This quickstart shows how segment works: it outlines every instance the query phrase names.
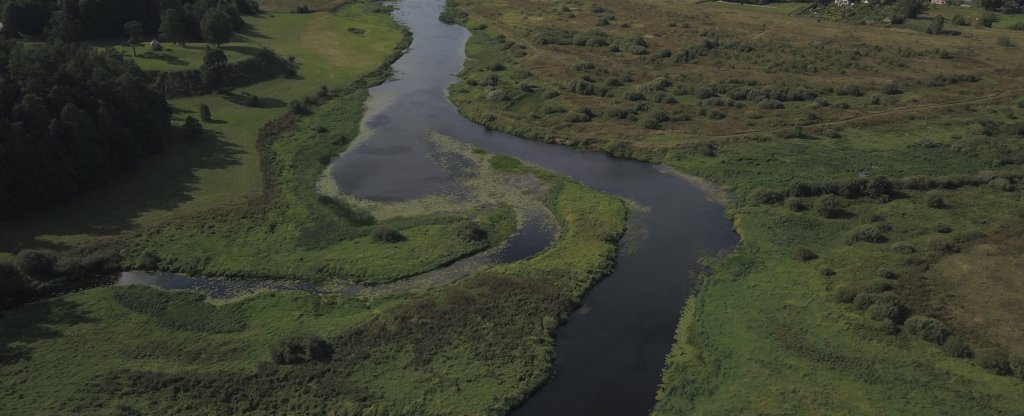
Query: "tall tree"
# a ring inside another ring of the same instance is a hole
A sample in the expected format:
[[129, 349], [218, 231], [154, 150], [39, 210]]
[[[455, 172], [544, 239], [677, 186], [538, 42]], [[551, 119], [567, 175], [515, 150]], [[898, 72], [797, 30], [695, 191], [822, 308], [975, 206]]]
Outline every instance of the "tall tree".
[[124, 25], [124, 31], [129, 37], [129, 42], [132, 48], [134, 57], [137, 56], [136, 48], [136, 44], [139, 40], [143, 33], [144, 27], [142, 23], [138, 21], [130, 21]]
[[74, 42], [79, 40], [81, 36], [81, 24], [76, 16], [60, 9], [52, 14], [47, 30], [48, 37], [52, 40], [57, 41], [70, 42]]
[[215, 9], [209, 9], [203, 17], [200, 24], [200, 29], [203, 37], [207, 42], [218, 46], [229, 41], [233, 33], [233, 29], [231, 17], [223, 11]]
[[188, 27], [185, 22], [184, 16], [180, 10], [173, 8], [168, 8], [161, 13], [161, 22], [159, 30], [165, 37], [165, 40], [182, 45], [185, 43], [189, 35]]

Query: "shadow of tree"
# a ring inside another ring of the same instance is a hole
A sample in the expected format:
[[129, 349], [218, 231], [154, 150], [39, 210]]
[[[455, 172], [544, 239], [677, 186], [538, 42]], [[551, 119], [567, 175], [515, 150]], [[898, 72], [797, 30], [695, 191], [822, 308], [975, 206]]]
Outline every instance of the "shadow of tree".
[[167, 53], [160, 53], [149, 51], [141, 54], [136, 58], [147, 59], [160, 60], [166, 62], [167, 64], [179, 66], [185, 66], [189, 63], [177, 57]]
[[222, 98], [234, 104], [256, 108], [282, 108], [286, 106], [285, 102], [276, 98], [266, 97], [258, 97], [258, 103], [254, 104], [250, 102], [252, 95], [244, 92], [242, 93], [226, 92], [222, 94]]
[[95, 322], [95, 320], [87, 315], [80, 304], [61, 298], [56, 298], [34, 303], [13, 310], [0, 313], [0, 364], [12, 363], [17, 361], [31, 359], [31, 348], [28, 344], [41, 339], [49, 339], [61, 337], [63, 333], [53, 328], [55, 324], [72, 325]]
[[171, 211], [194, 199], [193, 193], [197, 191], [200, 179], [199, 172], [207, 170], [219, 170], [240, 164], [242, 155], [247, 152], [240, 146], [224, 140], [221, 133], [207, 131], [202, 140], [192, 141], [172, 142], [160, 153], [140, 161], [139, 165], [105, 188], [87, 193], [67, 204], [42, 210], [21, 218], [0, 223], [4, 236], [0, 241], [0, 252], [16, 252], [23, 249], [59, 249], [67, 246], [51, 241], [47, 236], [88, 235], [92, 236], [115, 235], [134, 227], [138, 218], [144, 213], [155, 211]]

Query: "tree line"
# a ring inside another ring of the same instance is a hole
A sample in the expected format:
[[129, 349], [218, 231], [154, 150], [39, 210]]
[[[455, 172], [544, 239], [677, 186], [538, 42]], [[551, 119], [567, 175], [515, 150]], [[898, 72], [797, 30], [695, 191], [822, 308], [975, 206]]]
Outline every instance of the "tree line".
[[[68, 42], [73, 42], [85, 39], [129, 35], [134, 38], [143, 33], [163, 33], [165, 41], [180, 42], [204, 40], [211, 43], [223, 43], [225, 31], [229, 39], [232, 32], [242, 29], [245, 24], [241, 16], [245, 14], [255, 14], [259, 12], [258, 4], [252, 0], [19, 0], [0, 0], [0, 22], [3, 26], [2, 33], [8, 36], [20, 36], [32, 38], [46, 38]], [[132, 24], [132, 33], [128, 33], [128, 23]]]
[[163, 97], [147, 88], [145, 75], [138, 67], [112, 50], [99, 50], [83, 44], [25, 44], [8, 40], [0, 42], [0, 220], [27, 213], [36, 208], [67, 200], [86, 190], [97, 188], [109, 182], [121, 172], [137, 164], [141, 157], [159, 150], [171, 129], [169, 105]]

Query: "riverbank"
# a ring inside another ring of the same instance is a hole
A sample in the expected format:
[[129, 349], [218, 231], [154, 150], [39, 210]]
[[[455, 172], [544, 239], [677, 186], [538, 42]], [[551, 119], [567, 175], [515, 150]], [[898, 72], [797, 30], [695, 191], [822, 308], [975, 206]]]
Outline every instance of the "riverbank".
[[[1020, 91], [1000, 89], [1021, 83], [1021, 71], [988, 72], [1006, 66], [1004, 51], [994, 46], [996, 36], [1018, 36], [1003, 30], [971, 30], [978, 37], [944, 38], [940, 41], [973, 46], [979, 57], [931, 58], [924, 54], [901, 55], [883, 45], [939, 41], [906, 30], [847, 26], [779, 15], [780, 26], [804, 28], [806, 43], [794, 42], [785, 32], [740, 25], [762, 15], [758, 8], [724, 8], [720, 5], [604, 2], [590, 7], [545, 8], [527, 3], [495, 7], [493, 1], [460, 1], [455, 13], [472, 32], [463, 83], [451, 87], [452, 100], [466, 116], [489, 127], [541, 141], [565, 144], [668, 165], [685, 174], [705, 178], [733, 194], [727, 213], [744, 241], [734, 256], [715, 262], [679, 326], [676, 344], [667, 364], [656, 413], [934, 413], [954, 409], [968, 413], [1020, 412], [1022, 387], [1010, 365], [1021, 354], [1012, 317], [1021, 312], [1015, 305], [984, 300], [1020, 294], [1010, 261], [990, 263], [982, 253], [1013, 257], [1021, 253], [1004, 232], [1024, 222], [1019, 172], [1024, 153], [1019, 141]], [[846, 49], [873, 48], [872, 59], [838, 73], [783, 66], [779, 61], [804, 59], [817, 53], [806, 46], [836, 30], [855, 30], [861, 43]], [[928, 73], [882, 80], [870, 68], [893, 64], [892, 58], [906, 68], [928, 68]], [[890, 82], [901, 85], [891, 93], [844, 92], [841, 85], [878, 85]], [[748, 55], [733, 53], [741, 46], [775, 69], [751, 79]], [[785, 93], [762, 105], [748, 94], [766, 90]], [[975, 58], [989, 63], [977, 79], [948, 74], [981, 72]], [[816, 90], [814, 99], [793, 99], [800, 88]], [[924, 321], [941, 333], [937, 338], [923, 333], [918, 325]], [[544, 30], [555, 20], [564, 31]], [[966, 285], [969, 274], [985, 284]], [[694, 43], [673, 44], [673, 39], [695, 39]]]

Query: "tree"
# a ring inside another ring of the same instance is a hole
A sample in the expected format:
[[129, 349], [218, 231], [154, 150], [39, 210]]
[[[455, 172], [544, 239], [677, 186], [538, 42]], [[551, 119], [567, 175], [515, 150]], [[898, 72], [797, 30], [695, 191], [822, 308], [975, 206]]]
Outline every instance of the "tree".
[[944, 16], [938, 15], [933, 19], [931, 23], [927, 29], [927, 33], [932, 34], [939, 34], [943, 33], [944, 26], [945, 20]]
[[1005, 4], [1005, 0], [980, 0], [980, 5], [986, 10], [992, 11], [1000, 9]]
[[233, 32], [232, 20], [230, 16], [221, 10], [208, 10], [202, 19], [200, 25], [200, 30], [203, 37], [207, 42], [218, 46], [231, 40]]
[[161, 22], [159, 30], [165, 37], [165, 40], [184, 46], [189, 34], [188, 26], [186, 25], [184, 16], [178, 9], [172, 8], [168, 8], [161, 13]]
[[202, 134], [203, 130], [202, 126], [196, 119], [191, 116], [187, 116], [182, 126], [182, 134], [184, 138], [188, 140], [192, 140], [200, 138]]
[[204, 122], [209, 122], [212, 120], [212, 116], [211, 111], [208, 105], [204, 104], [202, 104], [201, 103], [199, 112], [200, 114], [200, 119]]
[[67, 42], [73, 42], [79, 40], [81, 35], [81, 24], [76, 16], [62, 10], [54, 12], [50, 19], [47, 31], [48, 37], [52, 40]]
[[228, 59], [225, 53], [220, 48], [208, 50], [204, 55], [203, 62], [203, 67], [211, 67], [218, 64], [226, 63]]
[[143, 33], [144, 29], [143, 24], [138, 21], [130, 21], [124, 25], [124, 31], [129, 37], [129, 42], [132, 48], [134, 57], [137, 56], [136, 47], [135, 47]]

